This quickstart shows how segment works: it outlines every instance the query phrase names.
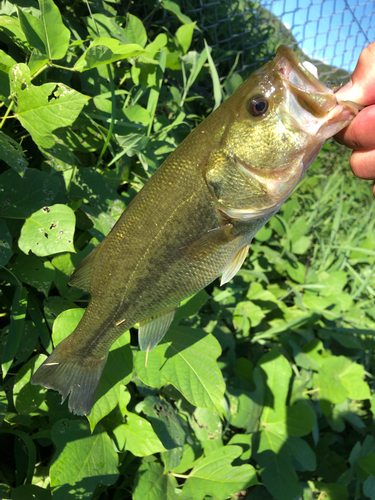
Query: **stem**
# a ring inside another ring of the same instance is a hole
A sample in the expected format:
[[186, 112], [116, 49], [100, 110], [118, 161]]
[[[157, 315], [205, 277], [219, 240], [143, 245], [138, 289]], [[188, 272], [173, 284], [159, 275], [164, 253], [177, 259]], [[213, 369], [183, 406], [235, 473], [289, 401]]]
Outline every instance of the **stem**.
[[112, 74], [111, 65], [107, 65], [108, 76], [110, 81], [111, 99], [112, 103], [111, 118], [111, 122], [108, 131], [107, 137], [96, 166], [98, 167], [107, 148], [111, 138], [113, 130], [116, 117], [116, 98], [115, 93], [114, 82]]
[[22, 287], [22, 284], [17, 277], [18, 276], [15, 276], [13, 272], [8, 269], [7, 267], [0, 265], [0, 269], [1, 268], [9, 272], [18, 283], [20, 287], [21, 285]]
[[49, 63], [47, 63], [43, 66], [32, 76], [31, 80], [33, 79], [37, 76], [43, 71], [51, 64]]
[[66, 67], [52, 63], [50, 63], [49, 66], [65, 70], [72, 71], [72, 72], [76, 71], [74, 67], [72, 68]]
[[175, 477], [184, 478], [185, 478], [185, 479], [190, 477], [190, 475], [186, 475], [174, 473], [171, 474]]
[[0, 124], [0, 129], [2, 128], [4, 124], [6, 119], [11, 111], [14, 104], [14, 101], [12, 101], [9, 106]]

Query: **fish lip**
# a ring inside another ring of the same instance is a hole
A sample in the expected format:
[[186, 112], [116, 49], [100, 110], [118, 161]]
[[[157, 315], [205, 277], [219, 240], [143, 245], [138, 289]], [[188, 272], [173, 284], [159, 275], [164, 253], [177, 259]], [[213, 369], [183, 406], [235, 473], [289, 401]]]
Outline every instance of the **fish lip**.
[[[284, 80], [290, 84], [303, 90], [308, 91], [320, 92], [323, 94], [334, 94], [333, 90], [329, 88], [325, 85], [309, 71], [304, 66], [292, 49], [286, 45], [280, 45], [276, 53], [277, 63], [280, 69], [279, 70]], [[298, 85], [290, 80], [292, 76], [296, 76], [299, 83], [304, 85]], [[294, 71], [295, 75], [292, 75]]]
[[301, 106], [307, 110], [312, 115], [317, 118], [322, 118], [333, 109], [334, 109], [338, 102], [333, 90], [327, 87], [305, 68], [294, 52], [288, 46], [282, 45], [277, 49], [276, 62], [280, 76], [284, 85], [295, 97]]

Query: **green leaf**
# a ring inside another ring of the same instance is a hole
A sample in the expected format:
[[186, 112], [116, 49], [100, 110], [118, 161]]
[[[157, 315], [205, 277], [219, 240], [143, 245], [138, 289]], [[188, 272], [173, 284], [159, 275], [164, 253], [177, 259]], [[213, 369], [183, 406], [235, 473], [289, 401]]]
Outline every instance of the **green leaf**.
[[2, 132], [0, 130], [0, 158], [18, 173], [18, 174], [23, 175], [28, 165], [28, 162], [24, 156], [23, 151], [20, 145], [15, 141]]
[[21, 230], [21, 234], [18, 243], [20, 248], [24, 253], [28, 254], [30, 250], [36, 255], [41, 256], [45, 256], [61, 252], [75, 252], [73, 243], [75, 226], [75, 216], [73, 210], [67, 206], [57, 204], [48, 206], [32, 214], [25, 222]]
[[80, 113], [84, 105], [90, 98], [60, 83], [49, 83], [39, 86], [32, 85], [30, 78], [30, 69], [24, 64], [18, 64], [11, 69], [9, 74], [10, 82], [10, 89], [17, 103], [16, 114], [21, 123], [31, 135], [36, 144], [43, 148], [50, 148], [54, 146], [55, 142], [52, 132], [58, 128], [71, 126]]
[[278, 500], [290, 500], [299, 497], [302, 491], [302, 487], [298, 480], [298, 477], [290, 460], [286, 460], [284, 456], [267, 450], [257, 456], [258, 462], [261, 468], [261, 477], [264, 485], [271, 494], [273, 499]]
[[167, 451], [156, 434], [151, 425], [147, 420], [133, 413], [127, 412], [125, 415], [125, 423], [117, 426], [113, 431], [113, 433], [116, 439], [118, 448], [121, 450], [128, 450], [136, 456], [146, 456], [161, 452]]
[[50, 469], [51, 484], [54, 500], [60, 500], [92, 498], [94, 491], [98, 485], [111, 485], [115, 483], [118, 477], [118, 456], [115, 452], [109, 436], [99, 424], [91, 435], [88, 423], [84, 421], [63, 419], [59, 421], [52, 427], [51, 434], [52, 439], [57, 449], [53, 463]]
[[21, 28], [20, 23], [18, 18], [12, 16], [4, 15], [0, 15], [0, 25], [1, 29], [10, 39], [13, 43], [21, 48], [26, 54], [30, 54], [32, 49], [27, 40]]
[[30, 45], [38, 50], [43, 54], [47, 55], [50, 60], [55, 60], [62, 59], [65, 55], [69, 46], [70, 36], [70, 30], [63, 24], [60, 12], [52, 0], [38, 0], [40, 7], [40, 19], [23, 10], [19, 6], [18, 13], [21, 27]]
[[190, 424], [197, 438], [205, 450], [206, 455], [213, 450], [223, 446], [223, 442], [222, 435], [223, 435], [222, 422], [218, 414], [206, 408], [196, 408], [191, 418]]
[[45, 394], [48, 390], [42, 387], [30, 384], [30, 380], [33, 374], [37, 369], [47, 358], [45, 355], [40, 355], [34, 357], [25, 364], [22, 367], [17, 374], [13, 392], [13, 396], [14, 404], [18, 413], [24, 415], [39, 415], [48, 412], [48, 406], [45, 401]]
[[147, 35], [146, 30], [141, 20], [128, 12], [127, 17], [127, 21], [126, 26], [124, 30], [125, 35], [131, 44], [139, 44], [141, 47], [145, 47], [147, 40]]
[[8, 170], [0, 175], [0, 216], [8, 218], [18, 218], [20, 219], [29, 217], [35, 211], [49, 204], [55, 197], [59, 189], [60, 184], [59, 179], [55, 176], [49, 176], [44, 172], [34, 169], [27, 169], [24, 176], [20, 177], [14, 170]]
[[166, 334], [162, 342], [151, 351], [148, 356], [148, 361], [146, 367], [146, 352], [138, 351], [135, 363], [135, 367], [138, 375], [145, 384], [155, 387], [161, 387], [168, 383], [174, 385], [191, 404], [204, 408], [208, 408], [222, 414], [222, 403], [225, 387], [222, 374], [217, 365], [216, 360], [221, 353], [220, 343], [211, 335], [206, 333], [201, 330], [184, 327], [178, 327], [172, 325]]
[[11, 268], [12, 272], [17, 276], [19, 280], [32, 286], [43, 293], [47, 296], [55, 278], [55, 270], [50, 261], [38, 257], [34, 255], [27, 256], [23, 254], [19, 254], [14, 264]]
[[113, 38], [105, 37], [99, 37], [94, 40], [90, 46], [78, 60], [73, 68], [77, 71], [84, 71], [95, 68], [104, 64], [109, 64], [119, 60], [126, 59], [148, 53], [148, 50], [143, 48], [138, 43], [122, 44], [120, 41]]
[[202, 290], [197, 293], [191, 297], [182, 301], [181, 305], [177, 308], [174, 320], [177, 323], [180, 319], [184, 318], [188, 318], [196, 315], [207, 301], [208, 301], [210, 297], [205, 290]]
[[26, 288], [19, 285], [16, 289], [13, 300], [10, 319], [10, 324], [8, 336], [4, 349], [2, 357], [2, 367], [3, 377], [5, 377], [12, 363], [19, 346], [22, 336], [27, 307], [28, 293]]
[[162, 454], [162, 458], [165, 464], [165, 472], [170, 470], [178, 466], [183, 455], [183, 448], [185, 440], [185, 430], [179, 417], [172, 406], [166, 400], [153, 396], [149, 396], [145, 398], [142, 406], [142, 410], [147, 416], [152, 425], [155, 432], [164, 446], [168, 451]]
[[214, 451], [204, 458], [194, 467], [184, 485], [182, 492], [182, 499], [197, 500], [202, 500], [206, 495], [210, 495], [220, 500], [224, 500], [253, 485], [259, 484], [257, 478], [255, 469], [250, 465], [243, 465], [239, 467], [232, 467], [231, 462], [242, 454], [242, 450], [240, 446], [226, 446]]
[[6, 222], [2, 219], [0, 219], [0, 258], [0, 266], [6, 266], [6, 265], [13, 254], [12, 249], [12, 244], [13, 240], [12, 236], [9, 231]]
[[133, 495], [133, 500], [177, 500], [181, 497], [176, 494], [175, 490], [178, 486], [176, 479], [171, 475], [163, 473], [163, 468], [158, 462], [149, 462], [141, 465], [137, 472], [135, 480], [135, 485]]
[[130, 345], [130, 333], [127, 331], [112, 344], [104, 370], [102, 375], [95, 395], [94, 404], [88, 417], [92, 432], [98, 422], [112, 411], [118, 405], [121, 398], [121, 394], [124, 390], [124, 386], [129, 383], [132, 375], [133, 361]]
[[51, 491], [33, 484], [25, 484], [20, 486], [19, 486], [13, 490], [12, 495], [12, 500], [23, 500], [27, 498], [35, 500], [52, 500]]
[[94, 13], [93, 15], [83, 18], [87, 26], [90, 36], [94, 39], [98, 37], [97, 28], [99, 32], [99, 36], [104, 37], [114, 38], [118, 40], [124, 44], [128, 44], [129, 40], [125, 34], [125, 30], [116, 22], [115, 18], [111, 17], [107, 15], [100, 13]]
[[194, 23], [185, 24], [179, 27], [176, 33], [176, 39], [181, 49], [183, 54], [186, 54], [191, 44], [195, 26], [196, 26], [196, 22], [192, 22]]
[[168, 0], [163, 0], [162, 3], [162, 7], [177, 17], [179, 21], [183, 24], [191, 24], [192, 20], [187, 16], [183, 14], [182, 13], [179, 5], [176, 3], [172, 1]]

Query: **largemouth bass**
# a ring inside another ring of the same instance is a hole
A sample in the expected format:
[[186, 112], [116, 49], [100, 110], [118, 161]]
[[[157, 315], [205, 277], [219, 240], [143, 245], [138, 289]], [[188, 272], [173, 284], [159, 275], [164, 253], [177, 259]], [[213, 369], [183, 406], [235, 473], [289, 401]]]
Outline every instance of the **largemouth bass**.
[[359, 107], [352, 103], [341, 101], [311, 73], [302, 64], [292, 50], [285, 46], [279, 46], [275, 59], [258, 70], [229, 98], [190, 134], [162, 165], [128, 206], [110, 233], [77, 268], [71, 277], [70, 284], [91, 292], [92, 296], [82, 320], [72, 334], [59, 344], [32, 377], [31, 382], [61, 392], [63, 402], [70, 393], [69, 410], [79, 414], [89, 414], [111, 344], [134, 324], [139, 323], [139, 348], [144, 351], [152, 350], [168, 330], [178, 304], [222, 275], [221, 284], [229, 281], [242, 265], [254, 235], [279, 209], [298, 183], [326, 140], [347, 125], [358, 112]]

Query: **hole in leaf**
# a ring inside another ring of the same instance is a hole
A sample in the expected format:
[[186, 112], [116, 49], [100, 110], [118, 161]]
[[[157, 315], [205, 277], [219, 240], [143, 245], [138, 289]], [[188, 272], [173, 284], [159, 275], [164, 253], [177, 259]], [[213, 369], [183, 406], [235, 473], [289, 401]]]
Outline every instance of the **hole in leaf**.
[[47, 234], [45, 231], [44, 235], [48, 240], [49, 235], [48, 237], [48, 232]]
[[50, 212], [50, 207], [47, 206], [43, 208], [43, 212], [48, 213]]
[[48, 97], [48, 102], [51, 102], [52, 99], [56, 99], [56, 95], [55, 97], [54, 92], [58, 89], [58, 85], [57, 84], [51, 93]]

